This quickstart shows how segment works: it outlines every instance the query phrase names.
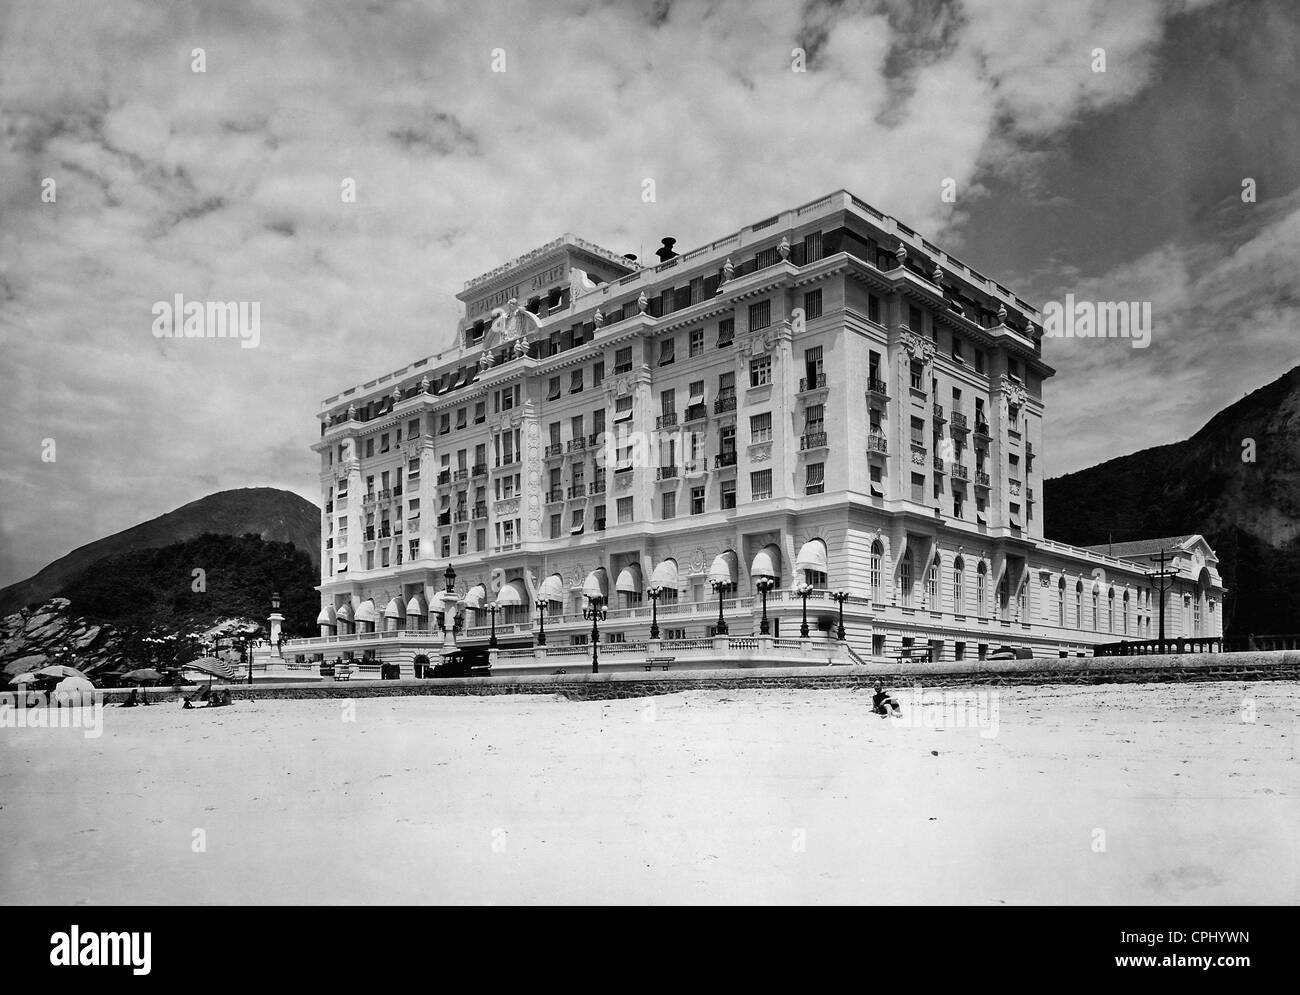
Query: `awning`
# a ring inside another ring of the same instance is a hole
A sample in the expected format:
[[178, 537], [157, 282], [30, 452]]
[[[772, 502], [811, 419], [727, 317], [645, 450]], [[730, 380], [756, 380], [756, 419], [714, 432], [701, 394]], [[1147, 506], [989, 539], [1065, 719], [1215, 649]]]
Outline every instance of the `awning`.
[[421, 596], [417, 594], [412, 597], [408, 602], [406, 608], [408, 615], [418, 615], [423, 616], [426, 612]]
[[434, 595], [430, 602], [431, 611], [436, 614], [442, 615], [449, 610], [453, 610], [459, 601], [458, 597], [454, 592], [450, 593], [442, 591]]
[[810, 540], [803, 545], [796, 559], [796, 570], [811, 570], [827, 574], [827, 552], [825, 542], [819, 538]]
[[538, 595], [540, 600], [552, 602], [565, 602], [566, 593], [561, 575], [557, 573], [545, 578], [539, 588]]
[[505, 584], [497, 595], [495, 602], [499, 607], [516, 607], [528, 604], [528, 595], [526, 587], [522, 580], [516, 579]]
[[675, 590], [679, 589], [678, 569], [676, 561], [670, 558], [659, 563], [652, 573], [651, 586], [653, 586]]
[[750, 573], [752, 577], [767, 576], [780, 580], [781, 576], [780, 568], [781, 556], [779, 548], [773, 544], [768, 544], [757, 553], [752, 561]]
[[402, 602], [396, 597], [389, 601], [385, 609], [384, 614], [384, 618], [402, 618], [404, 614]]
[[698, 386], [693, 386], [688, 395], [687, 406], [704, 403], [705, 399], [705, 388], [702, 380]]
[[470, 588], [467, 592], [464, 598], [464, 603], [467, 608], [479, 610], [483, 607], [484, 600], [486, 596], [486, 589], [481, 583]]
[[608, 577], [606, 569], [600, 566], [588, 574], [583, 586], [583, 595], [589, 597], [596, 596], [608, 599]]
[[359, 605], [355, 614], [355, 620], [359, 623], [375, 623], [378, 617], [373, 600], [368, 599]]
[[343, 621], [351, 623], [353, 620], [353, 611], [350, 603], [345, 603], [337, 609], [336, 616], [339, 621]]
[[316, 620], [317, 625], [335, 625], [335, 616], [333, 608], [326, 606], [320, 612]]
[[734, 551], [729, 550], [716, 556], [710, 568], [707, 579], [710, 583], [721, 581], [734, 586], [737, 581], [737, 558]]
[[642, 593], [642, 571], [639, 564], [633, 563], [627, 566], [620, 572], [616, 584], [616, 589], [618, 593], [638, 594]]

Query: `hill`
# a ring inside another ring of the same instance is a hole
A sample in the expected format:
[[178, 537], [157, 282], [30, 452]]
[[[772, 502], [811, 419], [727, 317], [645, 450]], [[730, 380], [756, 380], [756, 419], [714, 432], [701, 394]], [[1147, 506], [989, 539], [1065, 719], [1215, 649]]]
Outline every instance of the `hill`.
[[189, 540], [208, 533], [232, 536], [256, 535], [264, 541], [290, 543], [304, 553], [319, 571], [320, 537], [320, 509], [297, 495], [280, 489], [263, 487], [228, 490], [214, 493], [153, 519], [85, 545], [56, 560], [31, 577], [0, 590], [0, 616], [52, 598], [90, 566], [106, 557], [162, 547]]
[[1300, 366], [1216, 414], [1190, 439], [1124, 456], [1044, 482], [1045, 535], [1077, 546], [1192, 533], [1203, 533], [1220, 556], [1220, 572], [1229, 590], [1224, 612], [1229, 632], [1300, 632], [1300, 370]]

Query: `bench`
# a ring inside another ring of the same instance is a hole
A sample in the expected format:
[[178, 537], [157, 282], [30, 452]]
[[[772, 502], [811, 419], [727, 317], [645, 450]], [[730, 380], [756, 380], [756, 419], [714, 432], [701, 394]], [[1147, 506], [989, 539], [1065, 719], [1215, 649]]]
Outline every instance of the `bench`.
[[662, 670], [667, 671], [672, 663], [675, 662], [675, 657], [648, 657], [646, 661], [645, 670], [650, 672], [657, 666]]

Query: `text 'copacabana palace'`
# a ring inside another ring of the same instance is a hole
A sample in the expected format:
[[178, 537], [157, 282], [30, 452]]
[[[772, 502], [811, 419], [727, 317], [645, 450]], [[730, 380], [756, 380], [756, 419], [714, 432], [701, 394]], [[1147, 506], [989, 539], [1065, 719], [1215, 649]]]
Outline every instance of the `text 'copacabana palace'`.
[[[981, 657], [1001, 646], [1033, 649], [1037, 655], [1086, 654], [1094, 644], [1156, 638], [1159, 584], [1148, 575], [1163, 547], [1176, 574], [1165, 595], [1166, 636], [1221, 636], [1223, 589], [1214, 552], [1198, 535], [1080, 549], [1042, 536], [1043, 381], [1055, 371], [1043, 361], [1041, 315], [1027, 302], [842, 190], [677, 256], [669, 239], [651, 267], [568, 234], [467, 283], [454, 345], [325, 400], [318, 442], [323, 509], [320, 637], [285, 644], [291, 659], [399, 663], [405, 677], [452, 645], [485, 663], [493, 627], [501, 649], [491, 653], [493, 672], [555, 668], [588, 652], [590, 594], [608, 599], [599, 637], [603, 666], [640, 666], [654, 614], [660, 631], [656, 655], [718, 646], [717, 661], [762, 662], [767, 652], [826, 663], [842, 616], [848, 651], [860, 658], [926, 651], [943, 660]], [[770, 633], [758, 644], [765, 601]], [[810, 636], [800, 639], [806, 594]]]

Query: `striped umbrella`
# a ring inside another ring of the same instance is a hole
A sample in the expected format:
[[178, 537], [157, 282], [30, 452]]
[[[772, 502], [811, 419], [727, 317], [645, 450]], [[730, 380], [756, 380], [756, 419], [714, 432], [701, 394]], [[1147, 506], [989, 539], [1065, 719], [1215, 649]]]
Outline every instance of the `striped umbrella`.
[[225, 680], [235, 680], [237, 676], [236, 672], [229, 662], [216, 657], [209, 656], [197, 659], [184, 665], [186, 669], [195, 670], [213, 677], [219, 677]]

